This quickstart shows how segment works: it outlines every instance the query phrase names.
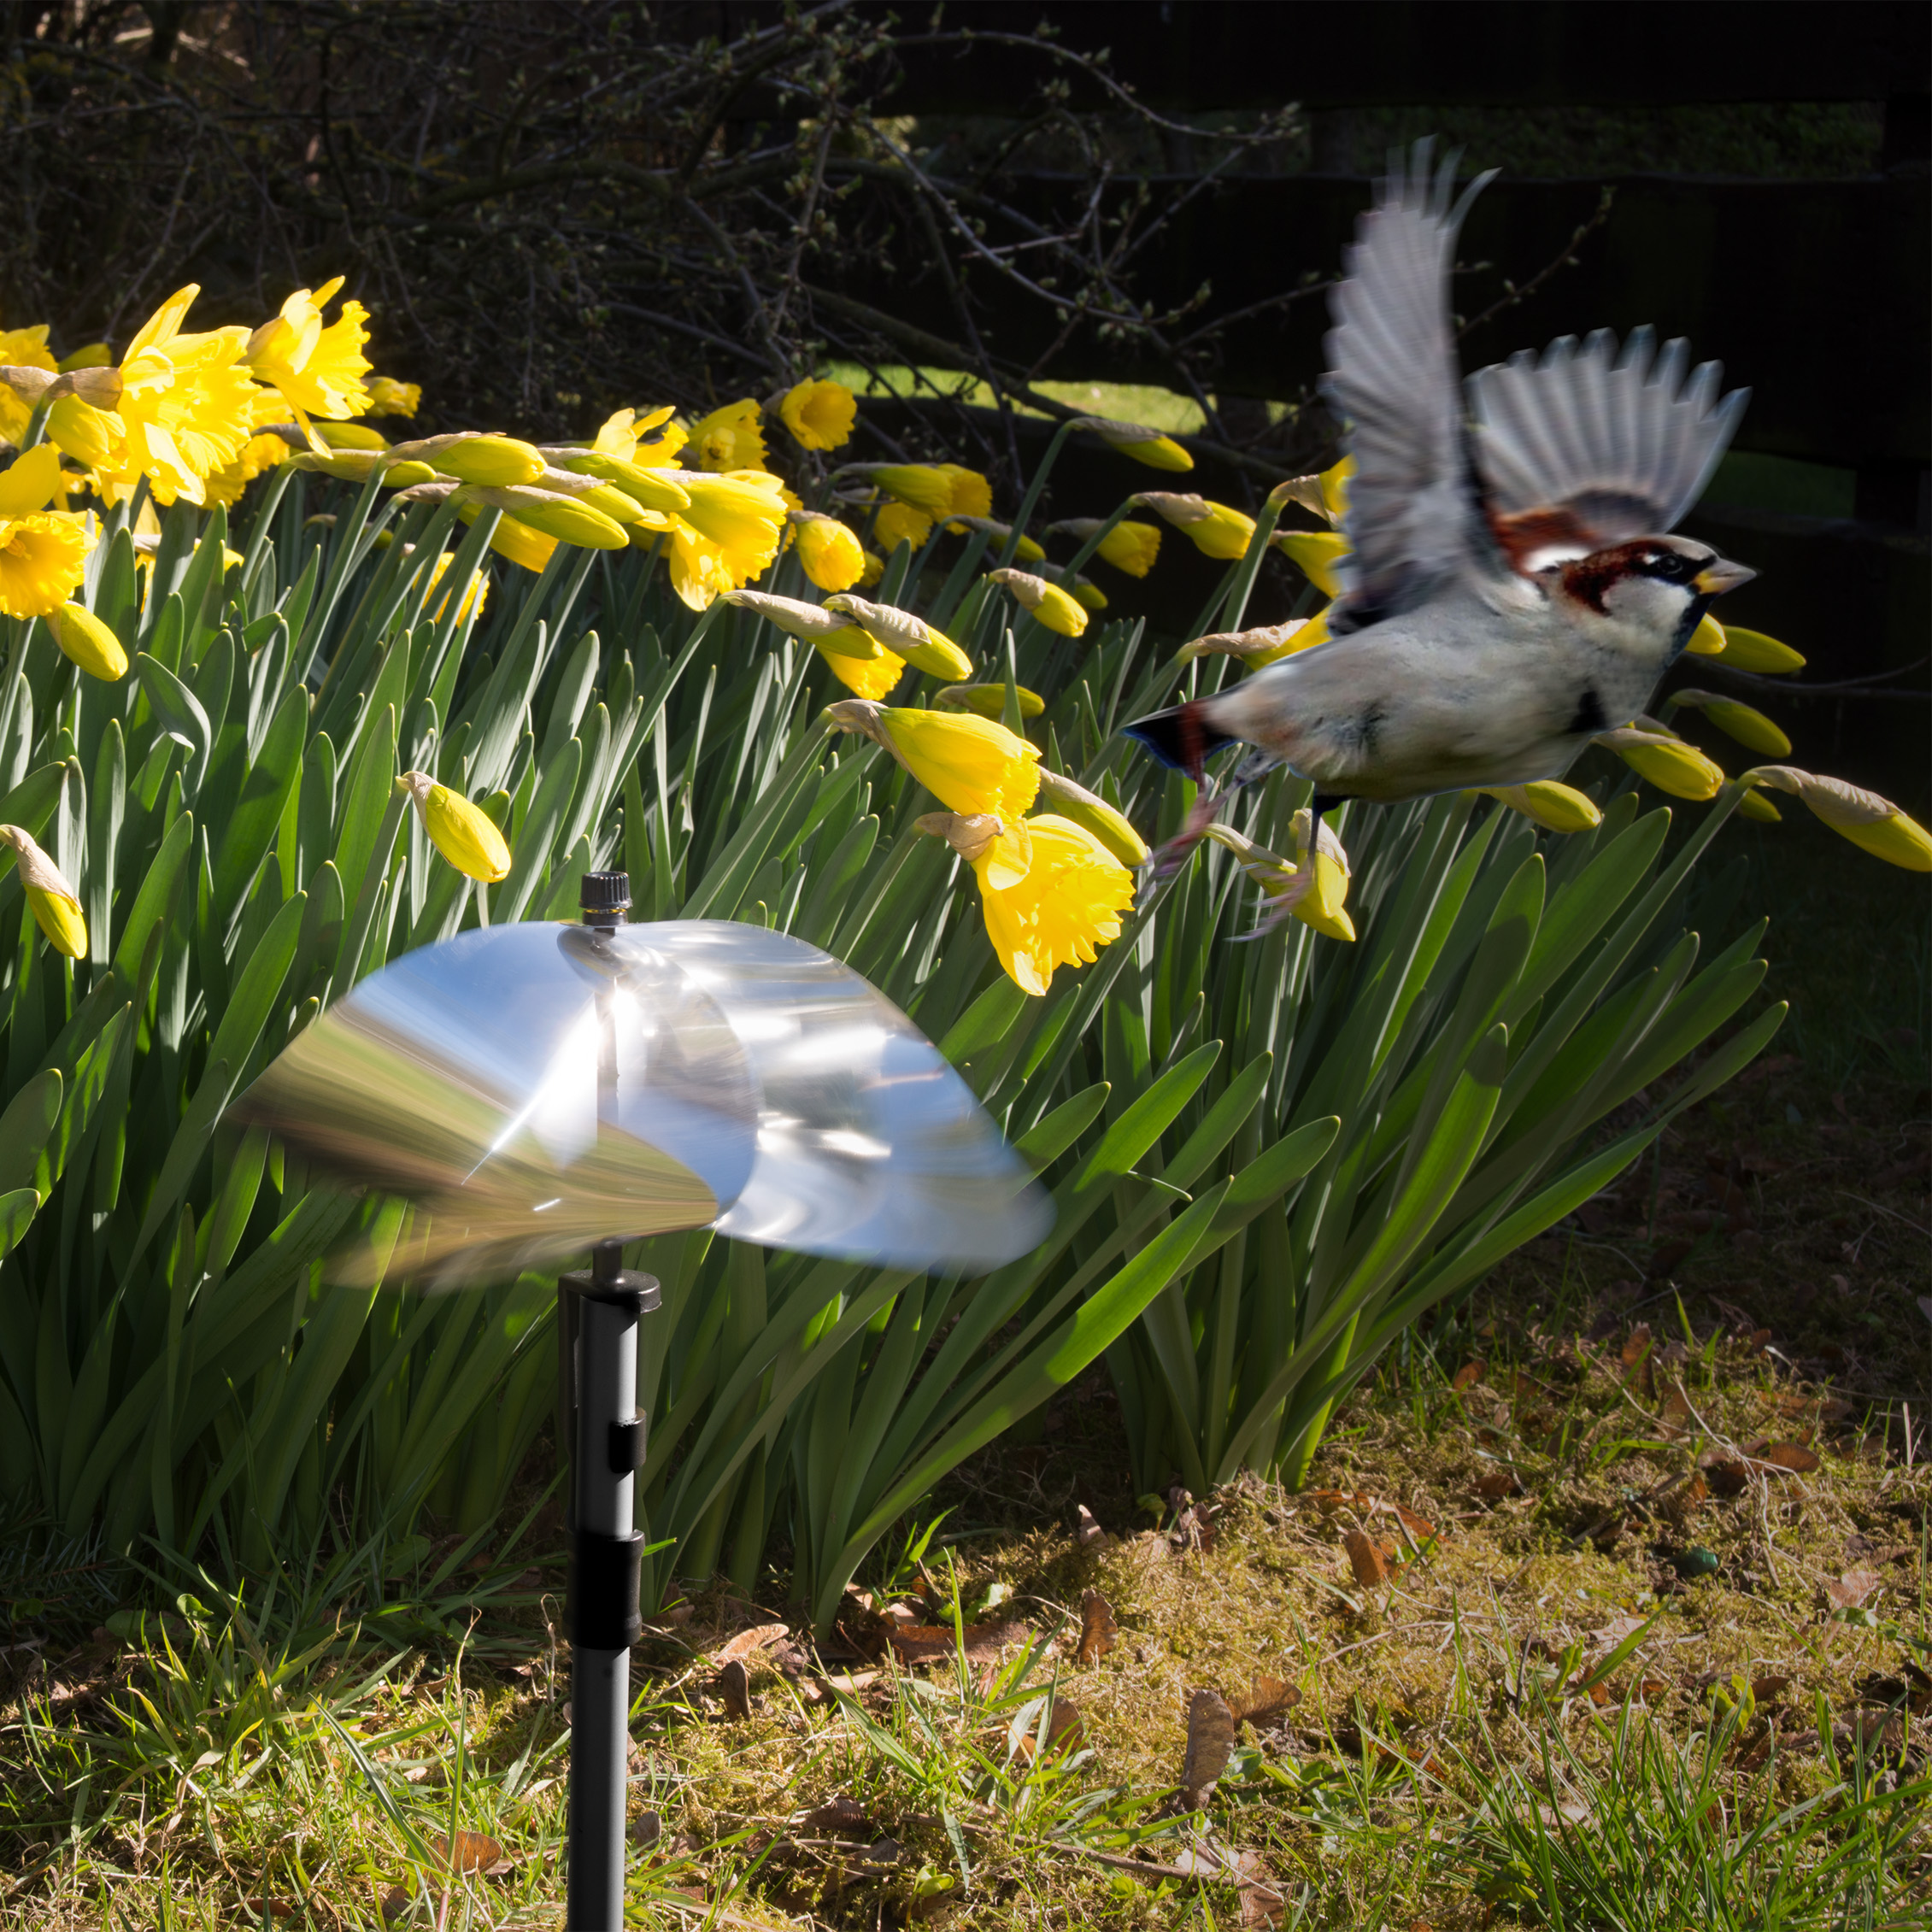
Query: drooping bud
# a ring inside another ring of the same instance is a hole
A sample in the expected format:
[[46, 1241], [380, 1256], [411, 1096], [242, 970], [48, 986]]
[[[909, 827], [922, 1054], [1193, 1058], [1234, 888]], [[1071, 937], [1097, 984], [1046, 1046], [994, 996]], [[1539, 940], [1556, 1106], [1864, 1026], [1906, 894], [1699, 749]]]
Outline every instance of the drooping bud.
[[1603, 822], [1601, 811], [1586, 794], [1555, 780], [1537, 780], [1514, 786], [1477, 788], [1483, 795], [1490, 796], [1547, 829], [1564, 835], [1594, 830]]
[[71, 959], [84, 958], [87, 950], [87, 930], [77, 893], [47, 854], [25, 829], [14, 825], [0, 825], [0, 840], [15, 850], [18, 868], [30, 907], [41, 931], [56, 951]]
[[1185, 449], [1166, 434], [1144, 426], [1095, 416], [1078, 418], [1072, 426], [1076, 430], [1090, 432], [1099, 435], [1110, 447], [1145, 466], [1168, 472], [1186, 472], [1194, 468], [1194, 459]]
[[480, 807], [425, 772], [410, 771], [396, 779], [396, 789], [412, 798], [427, 837], [443, 857], [460, 872], [488, 884], [505, 878], [511, 868], [511, 854], [497, 826]]
[[69, 602], [56, 608], [47, 620], [62, 652], [91, 677], [108, 682], [118, 681], [126, 674], [129, 661], [116, 633], [92, 611]]
[[1739, 783], [1752, 786], [1767, 785], [1800, 797], [1814, 814], [1854, 844], [1891, 864], [1912, 871], [1932, 871], [1932, 835], [1885, 797], [1838, 779], [1781, 765], [1756, 768], [1743, 774]]
[[1072, 594], [1034, 574], [1012, 568], [1000, 568], [986, 573], [987, 581], [1006, 585], [1021, 605], [1047, 628], [1066, 637], [1077, 637], [1083, 634], [1088, 623], [1087, 611]]
[[1701, 710], [1727, 735], [1749, 749], [1779, 759], [1788, 756], [1793, 748], [1788, 737], [1775, 722], [1754, 708], [1723, 695], [1694, 689], [1684, 689], [1671, 694], [1676, 703]]
[[1042, 766], [1038, 799], [1042, 807], [1079, 825], [1095, 837], [1124, 865], [1136, 868], [1148, 862], [1152, 852], [1131, 824], [1117, 807], [1068, 778]]

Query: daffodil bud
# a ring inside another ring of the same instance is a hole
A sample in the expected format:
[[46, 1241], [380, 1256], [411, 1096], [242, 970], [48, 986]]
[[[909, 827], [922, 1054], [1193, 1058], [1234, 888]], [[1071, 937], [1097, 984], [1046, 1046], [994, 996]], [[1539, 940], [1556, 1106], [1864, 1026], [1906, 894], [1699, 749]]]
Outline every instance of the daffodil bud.
[[646, 513], [642, 504], [631, 494], [602, 479], [548, 465], [534, 487], [584, 502], [620, 526], [645, 521]]
[[316, 434], [332, 449], [347, 449], [383, 451], [389, 448], [388, 440], [373, 427], [364, 423], [351, 421], [317, 420], [313, 426]]
[[1699, 709], [1730, 737], [1751, 749], [1780, 759], [1788, 756], [1793, 749], [1788, 737], [1771, 719], [1753, 708], [1722, 695], [1688, 688], [1671, 694], [1676, 703]]
[[47, 619], [62, 652], [89, 674], [103, 681], [115, 682], [126, 675], [129, 660], [116, 634], [103, 620], [83, 607], [68, 602], [58, 607]]
[[420, 385], [379, 375], [372, 375], [366, 379], [365, 387], [369, 398], [369, 414], [414, 419], [420, 407], [422, 392]]
[[[1116, 525], [1100, 537], [1095, 554], [1113, 567], [1138, 579], [1146, 578], [1158, 557], [1162, 534], [1157, 526], [1128, 519]], [[1101, 519], [1072, 519], [1049, 526], [1049, 533], [1063, 534], [1083, 544], [1090, 540], [1102, 529]]]
[[1602, 823], [1602, 812], [1587, 795], [1555, 780], [1538, 780], [1518, 785], [1479, 789], [1483, 794], [1494, 798], [1547, 830], [1565, 835], [1594, 829]]
[[524, 486], [473, 487], [470, 492], [475, 500], [498, 508], [521, 523], [558, 541], [585, 548], [610, 549], [627, 548], [628, 540], [622, 526], [598, 508], [559, 492]]
[[1844, 781], [1778, 764], [1744, 772], [1739, 783], [1750, 786], [1769, 786], [1800, 797], [1813, 813], [1853, 843], [1888, 863], [1912, 871], [1932, 871], [1932, 835], [1886, 798]]
[[1237, 509], [1190, 494], [1143, 491], [1132, 499], [1136, 503], [1153, 509], [1187, 536], [1203, 554], [1217, 561], [1231, 561], [1243, 555], [1254, 529], [1254, 520]]
[[1083, 634], [1088, 624], [1088, 613], [1079, 602], [1068, 592], [1034, 574], [1011, 568], [1000, 568], [987, 573], [987, 581], [1004, 584], [1021, 604], [1045, 627], [1063, 636], [1076, 637]]
[[396, 790], [411, 797], [426, 835], [441, 855], [460, 872], [487, 884], [505, 878], [512, 867], [510, 852], [497, 826], [478, 806], [425, 772], [410, 771], [396, 779]]
[[84, 958], [87, 950], [87, 930], [77, 894], [48, 854], [21, 826], [0, 824], [0, 841], [12, 847], [17, 856], [18, 868], [31, 909], [42, 932], [56, 951], [71, 959]]
[[878, 655], [882, 648], [877, 640], [842, 611], [772, 594], [743, 590], [725, 591], [723, 601], [765, 618], [791, 636], [837, 649], [843, 655], [861, 660]]
[[[359, 449], [323, 452], [308, 449], [297, 452], [288, 459], [289, 468], [326, 474], [341, 480], [361, 484], [379, 470], [388, 477], [391, 466], [380, 453]], [[427, 481], [436, 474], [432, 470], [416, 480]]]
[[995, 721], [969, 713], [894, 708], [850, 699], [830, 705], [823, 714], [828, 725], [864, 735], [886, 749], [915, 779], [957, 813], [990, 813], [1011, 821], [1025, 815], [1037, 796], [1040, 784], [1037, 748]]
[[533, 483], [546, 466], [541, 452], [529, 443], [506, 436], [463, 431], [396, 444], [390, 450], [391, 460], [427, 461], [437, 472], [463, 482], [492, 487], [509, 487]]
[[1031, 838], [1025, 819], [1008, 822], [992, 813], [941, 813], [923, 814], [914, 821], [914, 829], [924, 835], [941, 837], [978, 871], [982, 882], [995, 890], [1008, 890], [1025, 878], [1031, 865]]
[[[949, 534], [959, 535], [970, 531], [986, 534], [1002, 546], [1013, 534], [1011, 526], [984, 516], [959, 515], [948, 520], [943, 526]], [[1022, 534], [1018, 540], [1013, 555], [1023, 562], [1036, 562], [1043, 560], [1046, 554], [1042, 547], [1031, 537]]]
[[1071, 779], [1042, 766], [1038, 801], [1049, 810], [1083, 826], [1125, 865], [1136, 868], [1147, 863], [1151, 856], [1150, 849], [1119, 809]]
[[[1719, 625], [1706, 614], [1695, 631], [1686, 649], [1716, 657], [1729, 667], [1763, 675], [1786, 675], [1803, 669], [1807, 660], [1786, 644], [1764, 633], [1735, 625]], [[1716, 631], [1719, 641], [1714, 649], [1708, 633]]]
[[1076, 574], [1072, 594], [1089, 611], [1105, 609], [1109, 601], [1099, 586], [1083, 576]]
[[1721, 655], [1725, 648], [1725, 633], [1715, 619], [1707, 613], [1700, 619], [1684, 648], [1688, 654], [1714, 656]]
[[1191, 455], [1171, 437], [1147, 426], [1111, 419], [1090, 416], [1078, 419], [1072, 426], [1098, 434], [1111, 448], [1146, 466], [1169, 472], [1188, 472], [1195, 467]]
[[866, 475], [884, 493], [936, 520], [953, 512], [954, 481], [943, 467], [930, 465], [884, 463], [850, 466], [851, 471]]
[[[1001, 684], [955, 684], [941, 690], [932, 699], [936, 708], [965, 710], [996, 720], [1003, 719], [1007, 687]], [[1041, 715], [1046, 707], [1042, 697], [1025, 687], [1014, 686], [1020, 717], [1029, 719]]]
[[1725, 781], [1724, 771], [1703, 753], [1680, 738], [1625, 726], [1595, 735], [1593, 742], [1613, 751], [1641, 776], [1669, 795], [1700, 802], [1714, 797]]
[[1257, 627], [1236, 632], [1212, 634], [1184, 644], [1177, 655], [1183, 662], [1216, 652], [1241, 655], [1249, 668], [1255, 669], [1330, 641], [1324, 613], [1312, 618], [1287, 620], [1277, 625]]
[[0, 381], [21, 401], [31, 407], [37, 405], [58, 380], [57, 373], [34, 365], [0, 365]]
[[664, 514], [676, 514], [690, 507], [690, 496], [682, 484], [661, 472], [597, 450], [563, 453], [552, 447], [544, 453], [557, 458], [559, 467], [575, 474], [604, 479], [632, 498], [642, 508]]
[[1297, 505], [1325, 520], [1328, 510], [1322, 494], [1320, 477], [1313, 473], [1284, 480], [1272, 487], [1267, 500], [1270, 506], [1279, 511], [1292, 504]]
[[1751, 788], [1746, 790], [1738, 807], [1740, 816], [1764, 823], [1782, 823], [1782, 815], [1767, 796], [1759, 790]]
[[417, 485], [438, 482], [442, 480], [429, 465], [418, 461], [408, 461], [387, 466], [382, 472], [385, 485], [393, 489], [405, 489]]
[[864, 551], [856, 535], [840, 520], [816, 512], [796, 510], [790, 512], [790, 521], [802, 567], [808, 580], [820, 590], [837, 592], [859, 583], [865, 568]]
[[1344, 905], [1348, 877], [1346, 853], [1326, 825], [1323, 825], [1315, 877], [1302, 884], [1309, 813], [1304, 809], [1292, 822], [1298, 844], [1298, 860], [1289, 860], [1219, 820], [1208, 825], [1205, 837], [1234, 853], [1248, 876], [1276, 901], [1293, 896], [1292, 915], [1324, 936], [1352, 943], [1358, 936]]
[[1339, 595], [1344, 587], [1340, 569], [1341, 560], [1348, 555], [1350, 547], [1346, 537], [1333, 531], [1277, 531], [1271, 539], [1324, 594], [1332, 597]]
[[884, 645], [923, 672], [954, 683], [972, 676], [972, 660], [949, 638], [915, 614], [894, 607], [879, 605], [846, 592], [826, 598], [824, 609], [847, 616]]
[[[1313, 878], [1301, 914], [1311, 925], [1347, 920], [1342, 910], [1350, 878], [1349, 860], [1338, 837], [1324, 820], [1321, 825], [1314, 856]], [[1307, 865], [1310, 832], [1314, 816], [1309, 807], [1303, 807], [1294, 815], [1291, 824], [1297, 847], [1299, 863]], [[1354, 928], [1349, 922], [1348, 937], [1354, 938]]]

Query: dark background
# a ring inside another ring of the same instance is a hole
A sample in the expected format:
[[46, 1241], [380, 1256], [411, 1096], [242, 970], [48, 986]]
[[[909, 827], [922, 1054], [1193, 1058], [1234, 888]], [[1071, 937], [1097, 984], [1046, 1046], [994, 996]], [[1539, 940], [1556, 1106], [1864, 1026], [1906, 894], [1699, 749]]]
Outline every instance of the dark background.
[[[1649, 322], [1754, 391], [1735, 449], [1690, 527], [1763, 573], [1724, 613], [1787, 638], [1812, 661], [1804, 682], [1923, 694], [1928, 647], [1932, 9], [1875, 0], [1807, 3], [1183, 3], [782, 7], [539, 0], [0, 0], [0, 162], [10, 214], [0, 229], [0, 327], [49, 320], [58, 349], [126, 335], [173, 286], [199, 279], [203, 320], [257, 320], [293, 286], [341, 272], [373, 311], [378, 367], [426, 385], [422, 425], [578, 433], [617, 404], [765, 394], [823, 359], [963, 371], [979, 385], [963, 402], [944, 383], [866, 408], [864, 455], [945, 453], [990, 468], [1005, 508], [1066, 401], [1036, 384], [1144, 381], [1199, 396], [1207, 413], [1194, 485], [1237, 503], [1332, 455], [1334, 428], [1317, 399], [1327, 280], [1388, 147], [1429, 132], [1504, 173], [1474, 206], [1454, 287], [1469, 367], [1565, 333]], [[1929, 710], [1922, 696], [1830, 693], [1768, 705], [1821, 764], [1923, 798]], [[1102, 573], [1115, 608], [1184, 628], [1215, 574], [1174, 538], [1145, 586]], [[1109, 453], [1075, 451], [1055, 476], [1049, 514], [1095, 514], [1141, 478]], [[1261, 586], [1256, 616], [1282, 614], [1296, 584], [1284, 568]]]

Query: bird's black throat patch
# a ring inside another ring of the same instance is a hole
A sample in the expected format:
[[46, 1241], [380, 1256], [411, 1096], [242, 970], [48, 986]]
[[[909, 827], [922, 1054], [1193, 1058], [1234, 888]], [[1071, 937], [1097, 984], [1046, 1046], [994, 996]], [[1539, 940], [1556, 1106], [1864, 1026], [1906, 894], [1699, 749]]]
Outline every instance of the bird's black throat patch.
[[1586, 687], [1579, 697], [1575, 713], [1568, 727], [1569, 733], [1575, 735], [1594, 735], [1610, 728], [1610, 722], [1604, 710], [1599, 694], [1594, 687]]

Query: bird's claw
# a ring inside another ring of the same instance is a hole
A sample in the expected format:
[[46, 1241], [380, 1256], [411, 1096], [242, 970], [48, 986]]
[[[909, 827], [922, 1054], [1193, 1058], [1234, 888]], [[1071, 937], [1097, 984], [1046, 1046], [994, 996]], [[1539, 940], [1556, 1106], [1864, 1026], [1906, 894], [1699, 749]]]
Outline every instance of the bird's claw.
[[1312, 883], [1313, 867], [1309, 865], [1300, 868], [1281, 893], [1265, 896], [1262, 903], [1266, 910], [1253, 928], [1238, 937], [1242, 943], [1260, 939], [1275, 930], [1291, 916], [1307, 894]]
[[1152, 875], [1156, 881], [1164, 880], [1183, 868], [1215, 818], [1220, 802], [1219, 794], [1199, 796], [1189, 808], [1180, 831], [1156, 850], [1152, 858]]

